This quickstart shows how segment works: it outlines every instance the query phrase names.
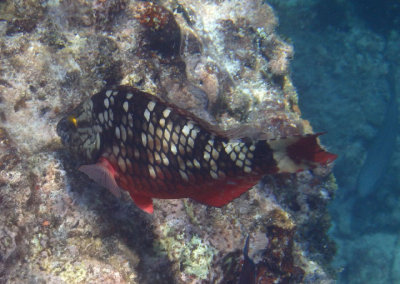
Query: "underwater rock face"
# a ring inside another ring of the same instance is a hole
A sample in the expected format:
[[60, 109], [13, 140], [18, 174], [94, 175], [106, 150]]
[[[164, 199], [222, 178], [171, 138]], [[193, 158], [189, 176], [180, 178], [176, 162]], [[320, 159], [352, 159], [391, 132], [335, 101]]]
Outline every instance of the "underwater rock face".
[[[136, 1], [82, 1], [49, 2], [44, 6], [36, 1], [10, 1], [0, 5], [0, 212], [0, 282], [87, 283], [91, 282], [122, 283], [236, 283], [240, 277], [242, 251], [246, 237], [250, 236], [250, 256], [257, 265], [256, 278], [258, 283], [295, 283], [331, 280], [327, 267], [335, 249], [326, 234], [330, 224], [326, 206], [334, 191], [335, 182], [328, 167], [292, 175], [270, 176], [241, 197], [221, 208], [211, 208], [188, 199], [172, 200], [154, 200], [154, 215], [148, 215], [136, 208], [127, 195], [118, 201], [104, 189], [92, 183], [76, 169], [77, 164], [62, 147], [55, 131], [56, 124], [63, 114], [107, 85], [125, 83], [154, 94], [192, 112], [204, 120], [224, 128], [250, 123], [262, 128], [271, 138], [312, 132], [309, 124], [300, 118], [296, 93], [288, 75], [288, 64], [293, 52], [292, 47], [280, 39], [274, 32], [277, 22], [271, 7], [263, 1], [160, 1], [156, 3]], [[25, 17], [24, 11], [28, 5], [33, 17]]]

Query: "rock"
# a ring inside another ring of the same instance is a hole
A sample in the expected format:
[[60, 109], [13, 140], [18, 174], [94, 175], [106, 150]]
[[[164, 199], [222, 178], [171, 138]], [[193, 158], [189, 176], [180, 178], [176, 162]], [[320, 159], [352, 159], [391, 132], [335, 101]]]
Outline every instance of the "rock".
[[263, 1], [160, 1], [156, 3], [136, 1], [81, 1], [50, 2], [40, 5], [32, 4], [32, 9], [39, 9], [41, 15], [17, 29], [9, 29], [17, 24], [7, 17], [7, 25], [0, 25], [0, 56], [0, 166], [0, 206], [2, 214], [0, 218], [0, 250], [2, 262], [0, 282], [16, 283], [27, 282], [68, 283], [96, 282], [117, 283], [206, 283], [238, 281], [240, 273], [240, 262], [245, 239], [249, 234], [251, 255], [257, 260], [257, 279], [261, 284], [266, 278], [300, 283], [304, 279], [330, 279], [328, 265], [335, 248], [326, 235], [330, 224], [326, 206], [336, 187], [329, 168], [293, 175], [267, 177], [250, 191], [223, 208], [211, 208], [190, 200], [155, 200], [155, 215], [147, 215], [133, 205], [127, 196], [118, 201], [104, 189], [92, 183], [76, 170], [77, 165], [63, 148], [55, 132], [55, 125], [64, 113], [107, 85], [123, 83], [131, 85], [175, 103], [207, 121], [226, 129], [246, 122], [260, 127], [272, 137], [310, 133], [310, 125], [300, 117], [296, 94], [288, 74], [288, 61], [292, 55], [292, 47], [280, 39], [275, 32], [277, 21], [271, 7]]

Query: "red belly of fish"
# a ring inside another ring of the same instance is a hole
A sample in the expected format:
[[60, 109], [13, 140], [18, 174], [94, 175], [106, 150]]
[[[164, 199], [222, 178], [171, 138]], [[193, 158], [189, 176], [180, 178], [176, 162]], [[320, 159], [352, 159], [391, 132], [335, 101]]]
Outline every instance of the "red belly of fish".
[[[227, 177], [217, 180], [205, 180], [201, 183], [193, 175], [189, 177], [189, 181], [171, 185], [167, 185], [165, 181], [165, 177], [158, 173], [156, 179], [148, 179], [137, 177], [133, 177], [126, 174], [118, 174], [117, 182], [118, 186], [130, 193], [131, 197], [135, 200], [152, 198], [167, 199], [190, 198], [200, 202], [211, 206], [220, 207], [228, 203], [233, 199], [238, 197], [259, 182], [262, 175], [258, 174], [245, 177]], [[118, 169], [117, 165], [113, 166]]]

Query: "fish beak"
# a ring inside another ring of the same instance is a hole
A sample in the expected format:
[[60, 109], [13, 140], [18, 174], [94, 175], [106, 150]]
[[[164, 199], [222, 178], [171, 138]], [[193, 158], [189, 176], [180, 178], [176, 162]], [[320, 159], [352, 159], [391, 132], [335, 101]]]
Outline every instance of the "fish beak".
[[64, 145], [68, 145], [69, 143], [70, 138], [70, 134], [69, 134], [72, 130], [73, 125], [65, 118], [64, 118], [62, 119], [61, 119], [57, 125], [57, 126], [56, 130], [58, 135], [61, 139], [61, 140]]

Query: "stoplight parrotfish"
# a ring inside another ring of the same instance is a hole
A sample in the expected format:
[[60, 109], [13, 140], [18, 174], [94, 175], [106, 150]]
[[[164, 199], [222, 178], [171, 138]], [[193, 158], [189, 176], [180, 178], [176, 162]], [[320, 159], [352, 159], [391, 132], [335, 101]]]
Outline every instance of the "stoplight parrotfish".
[[332, 162], [337, 156], [323, 150], [318, 143], [317, 138], [320, 134], [312, 134], [265, 141], [260, 134], [258, 140], [242, 135], [250, 131], [238, 129], [224, 131], [196, 117], [189, 112], [159, 98], [129, 86], [120, 86], [101, 91], [79, 105], [58, 123], [57, 132], [65, 146], [85, 163], [78, 168], [99, 184], [109, 189], [114, 195], [119, 196], [123, 190], [128, 191], [135, 204], [148, 213], [154, 212], [152, 198], [168, 199], [189, 198], [211, 206], [220, 207], [235, 199], [255, 185], [266, 174], [293, 173]]

